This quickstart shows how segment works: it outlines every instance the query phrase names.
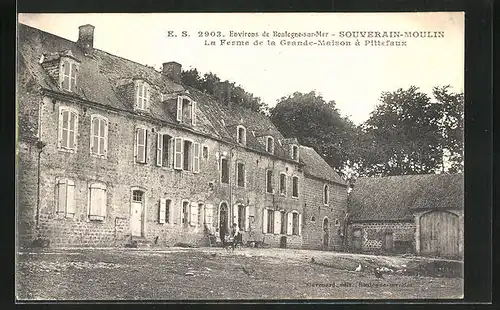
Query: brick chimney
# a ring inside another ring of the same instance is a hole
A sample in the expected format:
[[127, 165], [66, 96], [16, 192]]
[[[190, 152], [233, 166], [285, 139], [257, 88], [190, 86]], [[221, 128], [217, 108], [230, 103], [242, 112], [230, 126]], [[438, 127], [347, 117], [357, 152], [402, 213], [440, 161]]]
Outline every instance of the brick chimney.
[[94, 26], [89, 24], [79, 26], [79, 36], [77, 41], [77, 45], [83, 50], [85, 54], [89, 54], [93, 50], [94, 32]]
[[182, 67], [179, 63], [172, 61], [173, 62], [169, 62], [163, 63], [162, 72], [162, 74], [168, 77], [179, 84], [181, 81], [181, 73]]

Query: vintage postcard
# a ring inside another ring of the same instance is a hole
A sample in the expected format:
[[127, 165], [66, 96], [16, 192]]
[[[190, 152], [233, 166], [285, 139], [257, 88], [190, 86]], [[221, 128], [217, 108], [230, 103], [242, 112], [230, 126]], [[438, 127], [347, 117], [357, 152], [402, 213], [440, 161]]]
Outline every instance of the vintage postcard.
[[50, 300], [238, 300], [461, 299], [463, 295], [464, 205], [463, 149], [464, 85], [464, 12], [435, 12], [431, 13], [248, 13], [82, 14], [19, 14], [17, 27], [16, 292], [17, 301]]

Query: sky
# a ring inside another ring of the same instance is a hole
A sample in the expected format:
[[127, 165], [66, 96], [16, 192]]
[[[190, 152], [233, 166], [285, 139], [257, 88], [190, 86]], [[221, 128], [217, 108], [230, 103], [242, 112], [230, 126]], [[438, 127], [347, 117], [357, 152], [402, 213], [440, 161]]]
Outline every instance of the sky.
[[[438, 12], [432, 13], [216, 13], [70, 14], [18, 14], [19, 22], [74, 41], [78, 39], [78, 26], [88, 24], [95, 26], [94, 48], [160, 69], [162, 63], [172, 61], [180, 63], [184, 69], [196, 68], [202, 74], [212, 72], [220, 78], [234, 82], [272, 107], [282, 97], [297, 92], [317, 91], [327, 101], [334, 100], [340, 112], [358, 124], [368, 119], [383, 91], [393, 91], [415, 85], [430, 96], [433, 86], [451, 85], [454, 92], [464, 92], [464, 14], [460, 12]], [[272, 37], [273, 31], [284, 32], [329, 32], [326, 41], [351, 42], [351, 46], [280, 46], [281, 39], [296, 43], [305, 39], [316, 42], [319, 38], [300, 38]], [[360, 38], [360, 46], [354, 45], [356, 38], [341, 38], [340, 34], [355, 31], [441, 32], [443, 37], [391, 38]], [[405, 41], [407, 46], [381, 46], [365, 45], [365, 40], [386, 40], [397, 42]], [[214, 38], [215, 46], [205, 45], [205, 40], [212, 41], [210, 37], [199, 37], [198, 31], [220, 32], [226, 38]], [[229, 46], [220, 44], [220, 40], [248, 40], [251, 46]], [[244, 38], [229, 37], [230, 32], [257, 32], [260, 37]], [[255, 40], [263, 40], [263, 45], [253, 46]], [[261, 36], [264, 30], [272, 35], [267, 38]], [[168, 37], [168, 31], [173, 31], [178, 37]], [[191, 36], [182, 38], [181, 31], [185, 31]], [[275, 46], [267, 45], [267, 40], [275, 41]]]

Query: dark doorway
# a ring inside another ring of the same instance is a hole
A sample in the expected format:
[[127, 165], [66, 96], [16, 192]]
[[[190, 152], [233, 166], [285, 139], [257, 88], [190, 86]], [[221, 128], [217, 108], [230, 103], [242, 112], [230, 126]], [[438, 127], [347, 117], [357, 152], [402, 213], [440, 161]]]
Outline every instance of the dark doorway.
[[361, 229], [357, 228], [359, 229], [354, 229], [353, 234], [353, 251], [357, 253], [361, 252], [362, 250], [362, 233]]
[[386, 232], [385, 237], [385, 251], [389, 253], [393, 252], [393, 233], [391, 232]]
[[329, 243], [329, 223], [328, 218], [324, 218], [323, 223], [323, 249], [326, 250], [328, 249]]
[[222, 243], [224, 243], [225, 237], [225, 236], [228, 232], [228, 208], [226, 203], [222, 203], [220, 206], [219, 225], [220, 238]]

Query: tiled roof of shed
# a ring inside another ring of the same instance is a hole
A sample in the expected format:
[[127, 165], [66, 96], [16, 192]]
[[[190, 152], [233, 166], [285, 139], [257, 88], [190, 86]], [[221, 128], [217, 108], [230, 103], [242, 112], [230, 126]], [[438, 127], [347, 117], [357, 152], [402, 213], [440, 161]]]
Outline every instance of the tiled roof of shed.
[[464, 205], [464, 184], [463, 174], [427, 174], [425, 175], [412, 175], [381, 177], [369, 177], [357, 179], [350, 198], [349, 207], [352, 219], [361, 221], [368, 220], [408, 220], [412, 219], [412, 212], [416, 210], [442, 208], [463, 209]]

